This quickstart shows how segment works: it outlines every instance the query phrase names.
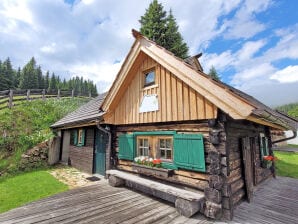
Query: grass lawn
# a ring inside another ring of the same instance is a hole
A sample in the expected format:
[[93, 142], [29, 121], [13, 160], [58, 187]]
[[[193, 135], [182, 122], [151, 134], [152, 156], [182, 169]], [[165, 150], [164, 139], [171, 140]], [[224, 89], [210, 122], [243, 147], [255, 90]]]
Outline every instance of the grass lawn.
[[55, 179], [53, 176], [46, 171], [34, 171], [31, 172], [8, 178], [0, 181], [0, 213], [7, 211], [13, 208], [15, 208], [32, 201], [39, 199], [61, 192], [65, 191], [69, 188], [64, 184]]
[[298, 153], [292, 152], [287, 152], [275, 151], [274, 154], [278, 159], [277, 158], [276, 165], [277, 175], [282, 176], [290, 177], [294, 178], [298, 178]]

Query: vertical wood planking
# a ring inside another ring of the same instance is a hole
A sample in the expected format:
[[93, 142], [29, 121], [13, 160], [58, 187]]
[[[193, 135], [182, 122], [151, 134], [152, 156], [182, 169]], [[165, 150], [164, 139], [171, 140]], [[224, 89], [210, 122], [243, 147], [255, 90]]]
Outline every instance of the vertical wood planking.
[[192, 120], [197, 118], [197, 110], [196, 99], [196, 95], [195, 91], [191, 88], [189, 88], [189, 96], [190, 100], [189, 104], [190, 110], [190, 119], [192, 119]]
[[177, 114], [178, 120], [183, 120], [183, 98], [182, 81], [178, 79], [177, 80]]
[[173, 120], [177, 120], [178, 119], [177, 110], [178, 110], [177, 107], [177, 93], [176, 86], [177, 80], [171, 73], [171, 81], [172, 97], [172, 118]]
[[165, 70], [162, 66], [161, 68], [161, 88], [160, 86], [161, 90], [162, 103], [161, 107], [162, 105], [162, 110], [161, 119], [162, 121], [166, 121], [166, 115], [167, 111], [166, 104], [167, 99], [166, 98], [166, 85], [165, 81], [166, 83], [165, 74]]
[[[110, 111], [110, 115], [106, 119], [111, 123], [119, 124], [142, 123], [146, 123], [172, 121], [192, 120], [213, 118], [217, 116], [217, 107], [207, 100], [201, 95], [184, 83], [173, 74], [149, 57], [145, 57], [140, 62], [139, 66], [130, 71], [129, 77], [133, 77], [130, 82], [125, 84], [123, 93], [114, 111]], [[139, 113], [139, 108], [144, 95], [150, 95], [152, 94], [157, 94], [158, 100], [158, 111]], [[156, 73], [155, 86], [144, 88], [144, 71], [154, 67], [155, 65]]]
[[197, 103], [197, 107], [198, 119], [204, 119], [205, 117], [205, 106], [204, 97], [200, 94], [196, 93]]
[[212, 118], [213, 116], [213, 104], [209, 101], [205, 99], [206, 111], [205, 118]]
[[183, 111], [184, 116], [183, 118], [184, 120], [188, 120], [190, 119], [189, 108], [190, 108], [189, 101], [189, 89], [187, 85], [183, 83], [183, 102], [185, 106], [183, 108], [184, 113]]
[[167, 110], [166, 108], [167, 113], [166, 118], [167, 121], [171, 121], [172, 119], [172, 97], [171, 92], [172, 94], [171, 85], [171, 80], [170, 73], [167, 69], [166, 71], [166, 104]]
[[156, 68], [156, 73], [157, 77], [156, 77], [158, 88], [157, 87], [158, 101], [158, 105], [159, 109], [156, 114], [156, 121], [159, 122], [161, 121], [162, 106], [160, 105], [162, 105], [161, 88], [161, 77], [160, 72], [161, 68], [160, 67], [162, 66], [158, 65]]

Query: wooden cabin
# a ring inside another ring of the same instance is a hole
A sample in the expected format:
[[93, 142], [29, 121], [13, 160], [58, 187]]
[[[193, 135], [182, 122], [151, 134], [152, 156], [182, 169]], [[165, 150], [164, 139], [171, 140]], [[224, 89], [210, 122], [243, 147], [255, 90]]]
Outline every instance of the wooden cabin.
[[[81, 123], [78, 128], [83, 127], [88, 130], [91, 126], [96, 143], [98, 135], [94, 134], [95, 126], [108, 131], [110, 137], [106, 144], [106, 172], [110, 179], [110, 183], [115, 186], [124, 184], [173, 202], [183, 215], [190, 216], [198, 211], [211, 218], [232, 219], [235, 207], [244, 200], [252, 201], [254, 189], [263, 181], [275, 175], [274, 162], [265, 160], [264, 156], [273, 155], [271, 137], [271, 130], [292, 130], [295, 136], [297, 128], [297, 121], [271, 109], [250, 96], [230, 86], [212, 79], [207, 75], [203, 73], [200, 65], [196, 57], [184, 61], [137, 32], [133, 31], [135, 40], [110, 90], [98, 107], [102, 112], [98, 115], [96, 123]], [[60, 127], [76, 130], [74, 126]], [[72, 146], [71, 150], [76, 151], [77, 147]], [[156, 186], [148, 190], [148, 186]], [[157, 163], [152, 165], [154, 158]], [[191, 195], [186, 197], [182, 195]]]
[[91, 174], [93, 173], [103, 175], [105, 175], [106, 165], [106, 144], [108, 140], [108, 136], [105, 130], [97, 127], [97, 123], [102, 119], [102, 113], [99, 108], [106, 94], [101, 94], [72, 113], [69, 114], [52, 125], [51, 128], [58, 132], [61, 137], [61, 143], [59, 157], [60, 162], [70, 165], [78, 169]]

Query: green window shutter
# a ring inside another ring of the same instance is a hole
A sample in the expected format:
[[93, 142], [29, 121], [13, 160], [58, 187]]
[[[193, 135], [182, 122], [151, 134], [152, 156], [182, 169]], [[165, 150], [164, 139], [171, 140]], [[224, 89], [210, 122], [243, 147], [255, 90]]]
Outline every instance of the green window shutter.
[[203, 139], [203, 135], [199, 134], [175, 134], [174, 137], [174, 163], [177, 167], [190, 170], [201, 171], [206, 171], [205, 164], [204, 146]]
[[77, 145], [78, 139], [78, 130], [77, 129], [73, 131], [73, 144], [76, 145]]
[[118, 158], [120, 159], [129, 160], [133, 161], [135, 157], [135, 138], [133, 134], [123, 134], [125, 135], [120, 135], [118, 138], [118, 143], [119, 149]]

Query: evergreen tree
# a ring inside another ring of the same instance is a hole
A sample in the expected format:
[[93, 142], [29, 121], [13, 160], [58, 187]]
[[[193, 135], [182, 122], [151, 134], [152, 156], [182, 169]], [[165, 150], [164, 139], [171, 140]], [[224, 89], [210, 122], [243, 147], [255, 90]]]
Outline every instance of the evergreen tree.
[[49, 70], [48, 72], [47, 70], [46, 75], [44, 79], [44, 89], [49, 89], [49, 81], [50, 83]]
[[14, 87], [13, 85], [14, 73], [11, 63], [9, 58], [8, 58], [2, 63], [1, 68], [2, 78], [1, 80], [3, 88], [8, 89], [10, 89]]
[[17, 88], [19, 85], [20, 80], [21, 76], [21, 69], [19, 66], [17, 72], [15, 72], [15, 75], [13, 84], [14, 88]]
[[50, 91], [57, 90], [57, 89], [58, 85], [57, 87], [58, 82], [57, 84], [57, 79], [54, 73], [55, 72], [53, 72], [51, 77], [49, 85], [49, 89]]
[[36, 62], [33, 56], [30, 61], [26, 64], [22, 70], [20, 81], [20, 83], [19, 87], [22, 89], [29, 89], [38, 88], [38, 81], [35, 66], [36, 68]]
[[178, 26], [174, 17], [171, 10], [170, 11], [168, 17], [166, 11], [163, 10], [163, 6], [156, 0], [152, 0], [154, 1], [150, 3], [149, 7], [139, 21], [141, 25], [140, 31], [143, 35], [156, 42], [157, 44], [162, 46], [173, 53], [178, 57], [183, 58], [183, 59], [188, 57], [188, 48], [181, 35], [178, 30]]
[[215, 68], [213, 67], [215, 66], [212, 66], [209, 71], [208, 75], [215, 80], [220, 81], [220, 77], [219, 77]]
[[36, 88], [41, 89], [45, 88], [44, 87], [43, 77], [41, 68], [39, 65], [36, 70], [37, 81], [37, 85]]
[[156, 0], [152, 0], [154, 1], [150, 3], [149, 7], [139, 21], [141, 25], [140, 32], [145, 36], [154, 41], [158, 44], [162, 46], [166, 41], [165, 42], [165, 37], [164, 35], [166, 31], [166, 11], [163, 10], [163, 6]]
[[178, 30], [179, 27], [178, 26], [174, 17], [172, 13], [172, 10], [170, 10], [169, 15], [167, 18], [167, 28], [165, 34], [165, 40], [164, 47], [173, 53], [177, 56], [184, 59], [188, 57], [188, 47], [186, 43], [184, 42], [182, 37]]

